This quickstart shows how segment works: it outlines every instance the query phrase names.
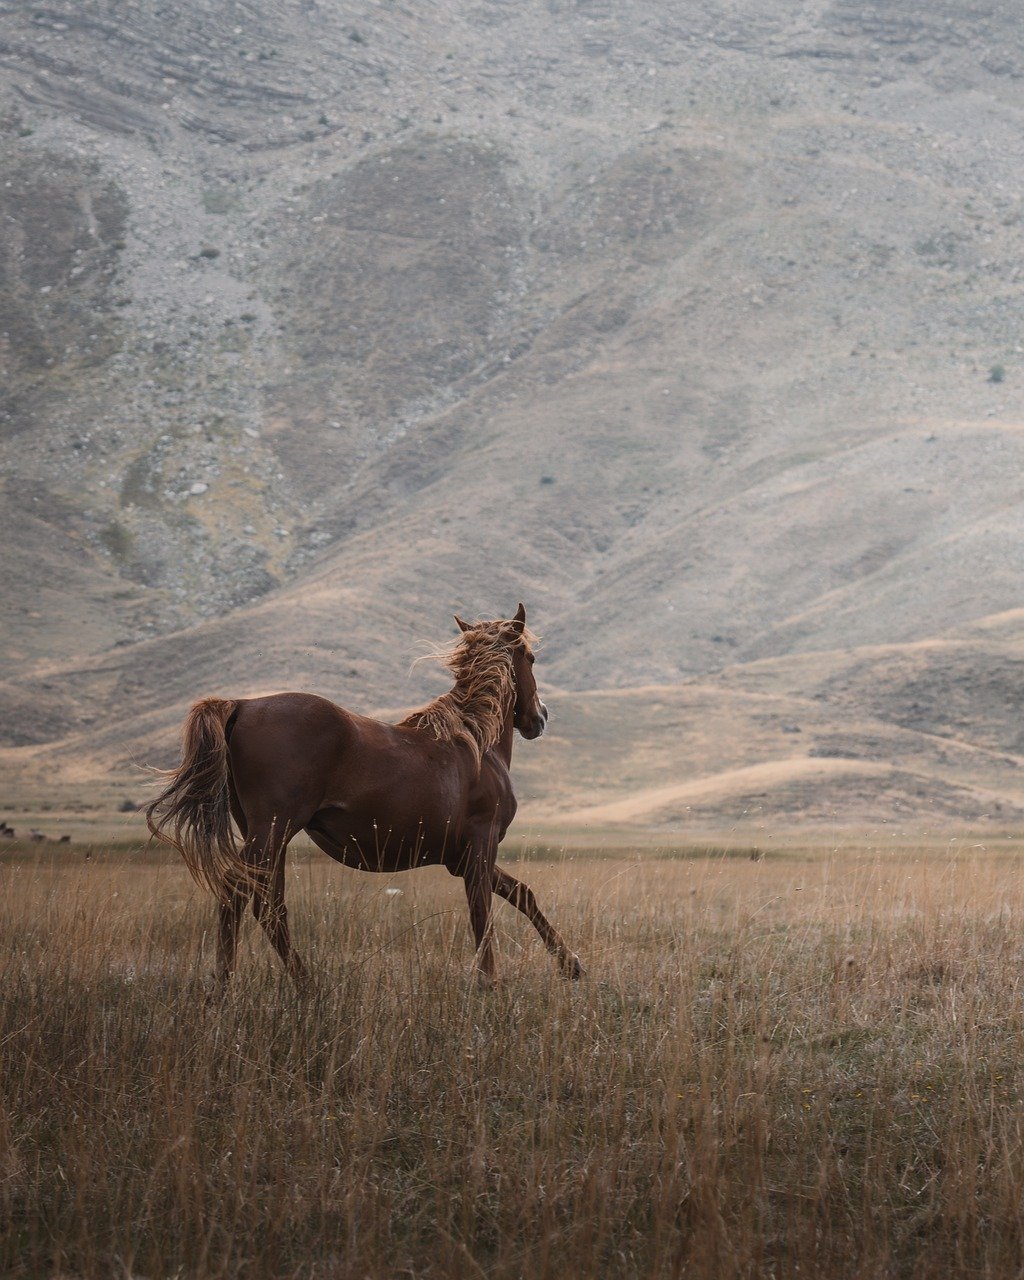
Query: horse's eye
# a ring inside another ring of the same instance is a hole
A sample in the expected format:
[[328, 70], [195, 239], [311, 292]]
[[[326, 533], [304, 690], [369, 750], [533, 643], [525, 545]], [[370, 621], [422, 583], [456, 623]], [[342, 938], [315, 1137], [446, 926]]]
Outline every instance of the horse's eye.
[[535, 657], [532, 653], [528, 655], [528, 660], [531, 666], [535, 663]]

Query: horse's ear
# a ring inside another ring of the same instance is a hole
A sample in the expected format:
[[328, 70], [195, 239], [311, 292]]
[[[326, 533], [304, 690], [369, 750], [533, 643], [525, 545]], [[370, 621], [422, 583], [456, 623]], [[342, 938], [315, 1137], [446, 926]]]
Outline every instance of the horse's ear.
[[524, 604], [520, 601], [517, 612], [512, 622], [512, 629], [515, 634], [521, 636], [525, 628], [526, 616], [526, 610]]
[[457, 615], [453, 615], [454, 619], [461, 632], [465, 633], [471, 630], [472, 626]]

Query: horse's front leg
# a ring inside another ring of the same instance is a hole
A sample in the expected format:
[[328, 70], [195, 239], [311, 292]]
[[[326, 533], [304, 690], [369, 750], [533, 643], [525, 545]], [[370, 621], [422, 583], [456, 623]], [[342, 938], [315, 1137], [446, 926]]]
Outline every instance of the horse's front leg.
[[481, 986], [488, 987], [493, 984], [495, 975], [494, 947], [491, 920], [492, 890], [497, 847], [493, 841], [482, 839], [471, 842], [463, 875], [472, 927], [476, 945], [476, 974]]
[[495, 866], [493, 873], [493, 889], [529, 919], [540, 935], [547, 949], [556, 959], [563, 977], [578, 981], [584, 974], [580, 960], [570, 949], [539, 908], [532, 890], [500, 867]]

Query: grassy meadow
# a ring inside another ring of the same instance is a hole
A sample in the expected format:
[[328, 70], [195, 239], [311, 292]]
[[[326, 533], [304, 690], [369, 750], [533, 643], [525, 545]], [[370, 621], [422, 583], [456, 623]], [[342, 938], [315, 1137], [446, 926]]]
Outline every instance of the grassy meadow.
[[1024, 1269], [1024, 850], [962, 842], [943, 848], [789, 849], [755, 861], [744, 850], [524, 860], [514, 866], [589, 970], [582, 984], [563, 982], [530, 926], [504, 903], [497, 904], [500, 985], [481, 992], [470, 978], [470, 932], [461, 884], [438, 871], [367, 877], [302, 853], [290, 861], [288, 893], [295, 939], [318, 976], [311, 994], [295, 997], [251, 918], [245, 924], [235, 987], [221, 1002], [204, 1002], [214, 912], [170, 855], [127, 848], [5, 848], [0, 866], [0, 1272], [13, 1277], [450, 1277], [1011, 1276]]

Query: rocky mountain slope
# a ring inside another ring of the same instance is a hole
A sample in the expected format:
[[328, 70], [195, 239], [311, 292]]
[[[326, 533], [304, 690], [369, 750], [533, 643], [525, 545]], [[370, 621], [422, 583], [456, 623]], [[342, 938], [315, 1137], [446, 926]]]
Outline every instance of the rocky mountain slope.
[[371, 3], [56, 0], [40, 7], [0, 3], [0, 446], [5, 539], [0, 585], [0, 756], [11, 796], [125, 784], [136, 761], [167, 762], [183, 707], [196, 693], [308, 686], [364, 710], [405, 705], [435, 690], [438, 678], [409, 660], [448, 631], [451, 610], [490, 616], [526, 599], [539, 630], [556, 734], [520, 757], [533, 812], [549, 821], [678, 825], [747, 821], [1015, 823], [1024, 813], [1017, 678], [1024, 660], [1022, 359], [1024, 27], [1010, 4], [744, 0], [738, 3], [456, 0], [425, 7]]

